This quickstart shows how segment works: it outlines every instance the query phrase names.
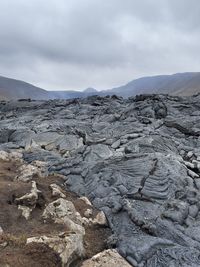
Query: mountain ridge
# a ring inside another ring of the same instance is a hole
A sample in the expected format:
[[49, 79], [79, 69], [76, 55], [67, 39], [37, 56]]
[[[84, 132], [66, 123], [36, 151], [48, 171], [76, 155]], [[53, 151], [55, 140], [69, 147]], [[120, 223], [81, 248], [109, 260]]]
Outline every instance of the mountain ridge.
[[117, 87], [105, 90], [99, 91], [93, 88], [88, 88], [82, 91], [69, 90], [51, 91], [46, 90], [29, 83], [19, 80], [0, 76], [0, 100], [7, 100], [29, 98], [37, 100], [58, 99], [62, 99], [78, 98], [87, 97], [93, 95], [98, 95], [102, 96], [115, 94], [126, 98], [132, 96], [139, 94], [150, 94], [154, 93], [175, 95], [188, 96], [200, 93], [200, 72], [187, 72], [183, 73], [178, 73], [170, 75], [166, 75], [148, 76], [135, 79], [131, 81], [124, 85]]

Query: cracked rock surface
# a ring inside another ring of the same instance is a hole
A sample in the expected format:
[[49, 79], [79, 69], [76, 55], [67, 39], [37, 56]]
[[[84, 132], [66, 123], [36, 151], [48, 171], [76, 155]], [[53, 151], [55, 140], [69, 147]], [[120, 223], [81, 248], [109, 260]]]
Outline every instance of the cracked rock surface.
[[[200, 266], [200, 145], [200, 95], [189, 97], [175, 97], [163, 95], [142, 95], [125, 100], [117, 96], [107, 97], [93, 96], [85, 99], [42, 101], [36, 101], [0, 102], [0, 150], [4, 151], [0, 157], [6, 157], [6, 152], [13, 153], [22, 153], [22, 158], [28, 165], [35, 166], [35, 162], [46, 163], [42, 168], [44, 173], [60, 175], [64, 178], [65, 188], [74, 192], [83, 197], [87, 197], [94, 206], [105, 213], [112, 235], [109, 239], [110, 246], [115, 247], [122, 257], [128, 261], [131, 266], [145, 267], [190, 266], [195, 267]], [[90, 216], [89, 204], [84, 217]], [[60, 196], [58, 188], [54, 186], [54, 192]]]

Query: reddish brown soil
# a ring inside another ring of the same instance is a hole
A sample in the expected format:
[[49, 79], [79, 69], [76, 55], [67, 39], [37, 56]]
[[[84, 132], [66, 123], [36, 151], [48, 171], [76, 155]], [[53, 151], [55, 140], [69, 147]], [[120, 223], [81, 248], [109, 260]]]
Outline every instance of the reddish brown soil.
[[39, 244], [33, 243], [22, 247], [14, 246], [14, 247], [9, 245], [2, 251], [1, 252], [0, 266], [6, 265], [7, 264], [12, 267], [12, 266], [19, 267], [23, 266], [24, 267], [61, 267], [61, 261], [58, 255], [51, 249], [46, 245], [44, 244]]
[[[27, 237], [52, 234], [56, 234], [68, 230], [66, 226], [56, 224], [49, 221], [45, 223], [41, 218], [45, 205], [57, 199], [57, 197], [52, 197], [51, 191], [49, 187], [50, 184], [55, 183], [62, 186], [63, 181], [61, 177], [53, 176], [49, 176], [44, 178], [36, 177], [33, 179], [37, 182], [37, 187], [42, 193], [39, 201], [36, 207], [31, 214], [31, 217], [28, 221], [22, 216], [15, 203], [15, 198], [20, 197], [29, 192], [31, 188], [31, 184], [13, 180], [18, 173], [19, 163], [13, 162], [5, 162], [0, 160], [0, 225], [4, 231], [4, 234], [0, 236], [0, 267], [7, 264], [11, 267], [47, 267], [61, 266], [61, 261], [58, 255], [54, 251], [44, 244], [32, 244], [26, 245], [26, 241]], [[110, 229], [93, 226], [86, 228], [86, 233], [84, 241], [86, 252], [86, 258], [89, 258], [105, 249], [106, 247], [106, 241], [110, 233]], [[66, 199], [73, 202], [78, 212], [83, 215], [86, 210], [91, 207], [87, 205], [84, 201], [80, 200], [76, 194], [63, 189], [63, 193], [66, 195]], [[97, 214], [98, 210], [94, 209], [93, 210], [94, 217]]]

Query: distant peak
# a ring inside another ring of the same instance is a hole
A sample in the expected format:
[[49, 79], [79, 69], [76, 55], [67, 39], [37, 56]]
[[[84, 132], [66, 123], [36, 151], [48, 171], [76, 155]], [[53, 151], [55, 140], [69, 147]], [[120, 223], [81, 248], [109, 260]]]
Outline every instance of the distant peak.
[[86, 89], [82, 92], [87, 93], [93, 93], [97, 92], [97, 90], [93, 88], [90, 88], [90, 87]]

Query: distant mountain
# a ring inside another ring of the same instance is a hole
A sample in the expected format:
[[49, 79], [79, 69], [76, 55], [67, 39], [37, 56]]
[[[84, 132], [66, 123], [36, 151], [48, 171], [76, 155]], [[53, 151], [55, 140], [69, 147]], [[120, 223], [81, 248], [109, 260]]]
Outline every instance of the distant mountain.
[[8, 78], [0, 76], [0, 99], [19, 99], [24, 98], [39, 99], [43, 100], [44, 99], [48, 99], [49, 97], [49, 95], [47, 91], [45, 90], [25, 82], [19, 80], [13, 79]]
[[7, 78], [0, 76], [0, 99], [16, 99], [29, 98], [38, 100], [53, 99], [62, 99], [78, 98], [85, 97], [93, 95], [100, 95], [102, 96], [115, 94], [121, 96], [126, 97], [133, 96], [138, 94], [159, 93], [177, 95], [191, 95], [195, 94], [200, 93], [200, 72], [193, 73], [191, 72], [189, 73], [181, 73], [170, 75], [162, 75], [149, 77], [145, 77], [134, 80], [130, 82], [123, 86], [107, 90], [99, 91], [93, 88], [88, 88], [83, 91], [48, 91], [40, 88], [28, 83], [18, 80]]
[[52, 99], [66, 99], [77, 98], [81, 98], [83, 94], [82, 92], [78, 91], [66, 90], [68, 91], [48, 91], [49, 95], [49, 98]]
[[64, 99], [77, 98], [86, 97], [92, 95], [97, 94], [97, 91], [93, 88], [87, 88], [86, 90], [82, 91], [48, 91], [35, 86], [29, 83], [22, 81], [1, 76], [0, 77], [0, 100], [25, 99], [29, 98], [31, 99], [40, 100], [55, 99], [59, 99], [63, 98]]
[[138, 94], [147, 93], [162, 93], [176, 95], [192, 95], [200, 92], [200, 71], [195, 73], [179, 73], [171, 75], [164, 75], [148, 77], [145, 77], [134, 80], [123, 86], [104, 91], [104, 93], [115, 94], [125, 97], [127, 97]]
[[61, 99], [59, 98], [67, 99], [74, 98], [78, 98], [85, 97], [93, 95], [98, 94], [98, 91], [96, 89], [92, 88], [88, 88], [83, 91], [75, 91], [71, 90], [65, 91], [49, 91], [49, 97], [52, 98]]
[[98, 94], [98, 91], [96, 89], [92, 88], [88, 88], [86, 89], [82, 92], [87, 93], [93, 93], [91, 94], [96, 93]]

